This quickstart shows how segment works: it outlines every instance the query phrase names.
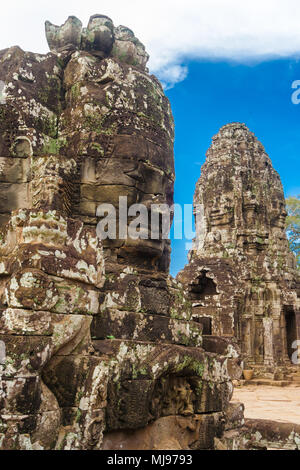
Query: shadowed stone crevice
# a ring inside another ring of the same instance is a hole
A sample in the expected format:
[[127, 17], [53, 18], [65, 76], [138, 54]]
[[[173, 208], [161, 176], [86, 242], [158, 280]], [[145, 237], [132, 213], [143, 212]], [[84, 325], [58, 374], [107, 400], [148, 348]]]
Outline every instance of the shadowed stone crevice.
[[210, 278], [206, 276], [207, 271], [203, 270], [200, 276], [198, 276], [196, 280], [191, 283], [190, 288], [190, 295], [192, 300], [199, 300], [203, 299], [207, 296], [217, 295], [217, 288], [215, 282]]

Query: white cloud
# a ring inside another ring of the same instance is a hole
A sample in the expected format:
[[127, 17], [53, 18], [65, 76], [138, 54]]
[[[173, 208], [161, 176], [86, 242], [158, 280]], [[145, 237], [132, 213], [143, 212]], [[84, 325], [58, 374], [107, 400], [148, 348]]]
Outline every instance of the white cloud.
[[2, 5], [0, 21], [0, 49], [16, 44], [27, 50], [38, 52], [47, 52], [47, 46], [44, 37], [44, 21], [48, 19], [57, 24], [62, 24], [69, 15], [77, 15], [85, 24], [92, 13], [103, 13], [111, 17], [116, 25], [123, 24], [131, 28], [146, 46], [151, 58], [149, 64], [151, 72], [156, 73], [167, 86], [171, 86], [186, 77], [187, 71], [185, 64], [188, 60], [204, 58], [216, 59], [221, 58], [240, 61], [251, 60], [261, 60], [266, 58], [292, 56], [300, 53], [300, 4], [299, 0], [207, 0], [111, 0], [102, 4], [97, 0], [66, 0], [62, 2], [57, 0], [12, 0]]
[[182, 81], [187, 77], [188, 73], [188, 69], [186, 66], [179, 64], [181, 65], [169, 63], [167, 62], [165, 66], [160, 67], [158, 70], [159, 77], [165, 89], [169, 89], [173, 87], [177, 83]]

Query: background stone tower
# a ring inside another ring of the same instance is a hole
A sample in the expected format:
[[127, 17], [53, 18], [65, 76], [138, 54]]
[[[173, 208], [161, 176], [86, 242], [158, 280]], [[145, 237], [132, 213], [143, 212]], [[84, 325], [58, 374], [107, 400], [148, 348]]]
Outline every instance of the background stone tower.
[[188, 285], [193, 305], [194, 315], [206, 325], [205, 333], [237, 337], [248, 365], [260, 365], [260, 370], [271, 365], [269, 373], [275, 365], [290, 364], [296, 348], [294, 341], [300, 338], [299, 284], [294, 255], [290, 252], [285, 231], [285, 221], [286, 215], [284, 195], [280, 179], [262, 145], [244, 124], [233, 123], [224, 126], [212, 140], [212, 144], [207, 153], [206, 161], [201, 170], [201, 176], [197, 183], [194, 199], [194, 207], [196, 219], [196, 237], [190, 255], [190, 264], [179, 274], [178, 279]]

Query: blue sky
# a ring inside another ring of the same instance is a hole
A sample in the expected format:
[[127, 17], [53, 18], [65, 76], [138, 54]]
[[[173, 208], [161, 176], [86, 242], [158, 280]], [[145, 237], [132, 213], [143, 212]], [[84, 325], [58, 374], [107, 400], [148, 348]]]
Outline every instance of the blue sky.
[[[175, 185], [175, 202], [183, 204], [192, 202], [196, 182], [200, 175], [201, 166], [205, 160], [205, 153], [210, 145], [212, 136], [226, 123], [238, 121], [245, 123], [263, 144], [281, 178], [286, 196], [300, 194], [300, 105], [292, 104], [291, 97], [293, 91], [291, 87], [294, 80], [300, 80], [300, 62], [294, 59], [281, 59], [258, 63], [242, 64], [230, 61], [200, 61], [188, 62], [188, 76], [166, 92], [171, 104], [176, 126], [175, 153], [176, 180]], [[185, 246], [186, 240], [172, 240], [172, 251], [171, 274], [175, 275], [187, 262]]]

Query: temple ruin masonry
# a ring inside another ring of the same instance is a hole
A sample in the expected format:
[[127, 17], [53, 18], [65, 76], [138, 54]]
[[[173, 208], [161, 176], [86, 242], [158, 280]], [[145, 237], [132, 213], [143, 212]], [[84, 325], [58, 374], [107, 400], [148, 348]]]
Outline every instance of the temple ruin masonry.
[[25, 52], [17, 46], [0, 51], [0, 80], [5, 83], [0, 109], [0, 449], [35, 450], [165, 449], [256, 448], [255, 437], [249, 440], [249, 429], [244, 428], [243, 404], [230, 404], [234, 380], [241, 377], [243, 361], [279, 373], [290, 360], [290, 342], [299, 336], [299, 283], [284, 231], [285, 212], [281, 183], [262, 147], [244, 125], [237, 124], [226, 125], [214, 139], [196, 189], [195, 210], [200, 204], [203, 220], [197, 221], [197, 235], [189, 263], [175, 280], [169, 274], [170, 240], [149, 238], [102, 240], [97, 236], [97, 207], [102, 203], [112, 203], [118, 215], [119, 196], [127, 196], [128, 205], [139, 203], [150, 209], [153, 204], [173, 205], [174, 167], [173, 147], [174, 125], [170, 105], [157, 78], [149, 74], [146, 66], [149, 55], [131, 30], [123, 26], [115, 27], [111, 19], [103, 15], [92, 15], [86, 29], [73, 15], [60, 27], [47, 22], [45, 26], [50, 52], [44, 55]]

